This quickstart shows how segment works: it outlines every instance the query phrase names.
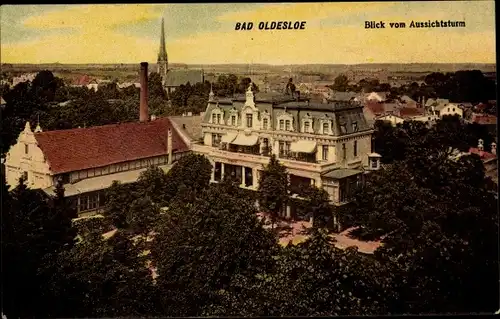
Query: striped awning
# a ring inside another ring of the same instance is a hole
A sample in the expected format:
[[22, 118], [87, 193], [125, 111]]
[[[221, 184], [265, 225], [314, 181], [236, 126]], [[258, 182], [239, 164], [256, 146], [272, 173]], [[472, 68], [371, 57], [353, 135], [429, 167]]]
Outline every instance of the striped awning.
[[231, 143], [236, 137], [237, 135], [238, 134], [229, 132], [222, 136], [221, 141], [223, 143]]
[[309, 153], [313, 153], [315, 150], [317, 145], [316, 141], [302, 140], [298, 140], [300, 141], [293, 142], [291, 143], [290, 150], [293, 152]]
[[239, 134], [238, 134], [236, 138], [231, 144], [234, 144], [242, 146], [253, 146], [257, 144], [258, 140], [258, 136], [256, 135], [248, 135], [241, 133]]

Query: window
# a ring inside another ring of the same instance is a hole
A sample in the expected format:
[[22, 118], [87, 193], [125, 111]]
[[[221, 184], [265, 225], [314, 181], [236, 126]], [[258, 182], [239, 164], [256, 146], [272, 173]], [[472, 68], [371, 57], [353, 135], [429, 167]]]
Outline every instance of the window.
[[268, 129], [268, 119], [266, 118], [264, 119], [263, 120], [263, 129], [266, 130]]
[[279, 123], [280, 130], [284, 130], [284, 120], [280, 120]]
[[455, 108], [453, 108], [452, 111], [455, 112]]
[[245, 175], [245, 186], [248, 187], [253, 186], [253, 175], [252, 168], [246, 167], [244, 167]]
[[217, 114], [217, 124], [221, 124], [221, 114]]
[[25, 181], [29, 180], [28, 179], [28, 172], [24, 171], [22, 175], [22, 179]]
[[345, 134], [346, 132], [347, 134], [346, 125], [347, 124], [342, 124], [340, 125], [341, 133]]
[[216, 114], [212, 114], [212, 123], [215, 124], [216, 124], [217, 115]]
[[327, 145], [323, 145], [322, 148], [322, 160], [328, 160], [328, 154], [329, 146]]
[[352, 126], [353, 132], [357, 132], [358, 131], [358, 127], [357, 122], [352, 122]]
[[450, 108], [448, 108], [448, 112], [450, 112]]
[[285, 152], [287, 155], [290, 151], [291, 146], [291, 142], [285, 142]]
[[375, 169], [376, 167], [377, 169], [377, 159], [372, 159], [371, 162], [372, 165], [370, 166]]
[[78, 211], [80, 212], [88, 210], [89, 197], [87, 196], [80, 196]]
[[354, 157], [357, 157], [357, 141], [354, 141], [354, 146], [353, 153]]
[[249, 128], [251, 128], [253, 125], [253, 114], [247, 114], [246, 117], [246, 124], [248, 125], [245, 125]]
[[329, 130], [329, 123], [325, 122], [324, 124], [323, 122], [323, 134], [328, 134]]
[[98, 194], [94, 194], [89, 196], [89, 200], [88, 209], [91, 210], [97, 209], [99, 205], [99, 198]]
[[28, 154], [29, 148], [28, 144], [25, 144], [25, 154]]
[[347, 156], [346, 151], [346, 144], [344, 143], [342, 144], [343, 156], [343, 160], [346, 160], [346, 154]]
[[310, 124], [307, 120], [304, 124], [304, 132], [308, 133], [310, 130]]
[[236, 117], [234, 114], [231, 118], [231, 124], [232, 126], [236, 126]]
[[285, 149], [285, 143], [282, 141], [280, 141], [279, 144], [279, 152], [281, 156], [284, 155]]
[[290, 120], [286, 120], [286, 128], [285, 126], [286, 131], [290, 131], [290, 125], [291, 127], [290, 122]]
[[214, 146], [218, 146], [220, 143], [221, 135], [213, 133], [212, 136], [212, 145]]

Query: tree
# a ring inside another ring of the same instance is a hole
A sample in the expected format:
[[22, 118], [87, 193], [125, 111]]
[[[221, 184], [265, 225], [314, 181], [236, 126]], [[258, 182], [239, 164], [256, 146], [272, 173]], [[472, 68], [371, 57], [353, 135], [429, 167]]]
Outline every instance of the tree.
[[334, 216], [334, 209], [330, 202], [328, 193], [323, 189], [318, 188], [314, 186], [308, 185], [302, 189], [299, 196], [304, 198], [297, 201], [298, 215], [303, 218], [311, 218], [313, 222], [312, 225], [313, 228], [324, 228], [327, 226]]
[[191, 153], [183, 157], [177, 162], [173, 166], [169, 171], [166, 178], [167, 180], [165, 191], [165, 198], [172, 199], [178, 195], [183, 195], [179, 194], [181, 189], [185, 191], [189, 190], [196, 194], [209, 187], [212, 170], [212, 166], [208, 159], [205, 156]]
[[415, 154], [394, 166], [381, 170], [370, 177], [365, 189], [355, 197], [352, 217], [365, 235], [383, 238], [383, 247], [376, 251], [377, 259], [396, 269], [393, 289], [399, 296], [392, 308], [391, 313], [447, 313], [492, 311], [497, 305], [498, 291], [495, 283], [498, 279], [497, 260], [498, 241], [496, 240], [498, 223], [496, 218], [497, 194], [490, 188], [484, 175], [484, 168], [478, 156], [465, 156], [456, 161], [449, 158], [448, 154], [437, 149], [423, 149], [419, 156]]
[[332, 89], [336, 91], [340, 91], [343, 92], [347, 91], [349, 85], [349, 81], [347, 77], [343, 74], [339, 74], [334, 80], [334, 84], [332, 85]]
[[232, 285], [242, 277], [250, 280], [270, 266], [273, 250], [277, 248], [277, 242], [274, 236], [262, 227], [262, 223], [257, 219], [254, 203], [245, 198], [232, 196], [239, 191], [236, 186], [223, 182], [198, 193], [198, 198], [192, 202], [170, 208], [164, 216], [159, 234], [155, 237], [152, 252], [159, 276], [157, 280], [159, 292], [162, 297], [163, 315], [172, 316], [196, 316], [205, 315], [208, 310], [220, 307], [224, 296], [229, 293], [239, 295], [239, 288]]
[[20, 183], [7, 198], [10, 208], [2, 212], [2, 274], [3, 302], [2, 311], [9, 317], [29, 317], [34, 316], [45, 317], [55, 303], [50, 294], [48, 273], [54, 269], [53, 259], [73, 246], [75, 233], [71, 223], [72, 215], [65, 202], [62, 188], [58, 186], [55, 198], [49, 198], [40, 191], [27, 189], [25, 182], [21, 177]]
[[286, 168], [284, 165], [280, 164], [274, 153], [270, 159], [269, 164], [265, 167], [260, 176], [258, 189], [259, 197], [259, 205], [263, 211], [270, 214], [273, 229], [276, 220], [280, 215], [288, 201], [288, 197], [289, 183]]
[[324, 232], [315, 231], [309, 239], [299, 245], [289, 245], [282, 249], [273, 257], [274, 266], [264, 273], [258, 274], [255, 282], [243, 281], [241, 285], [243, 295], [225, 294], [224, 306], [214, 311], [217, 316], [284, 316], [288, 315], [299, 316], [324, 316], [374, 314], [387, 313], [385, 299], [387, 294], [376, 294], [387, 289], [390, 282], [384, 278], [385, 270], [381, 264], [369, 258], [361, 256], [352, 248], [342, 251], [333, 247], [331, 240]]
[[106, 190], [105, 195], [105, 200], [106, 204], [104, 210], [103, 215], [110, 220], [115, 227], [123, 229], [126, 229], [129, 225], [127, 218], [129, 211], [132, 202], [140, 197], [140, 193], [138, 193], [134, 186], [130, 184], [122, 184], [115, 180], [110, 187]]
[[164, 171], [160, 168], [155, 166], [151, 166], [145, 171], [141, 173], [137, 181], [137, 190], [140, 194], [141, 197], [149, 197], [155, 203], [161, 206], [165, 206], [168, 202], [170, 198], [166, 197], [165, 189], [169, 181]]
[[150, 271], [146, 266], [148, 257], [143, 251], [143, 246], [134, 243], [130, 234], [119, 230], [112, 234], [110, 238], [104, 237], [100, 230], [93, 230], [88, 233], [81, 234], [80, 242], [72, 249], [63, 253], [57, 258], [58, 270], [53, 277], [50, 286], [52, 292], [59, 302], [58, 306], [52, 308], [51, 317], [105, 317], [158, 315], [155, 309], [155, 291]]
[[161, 76], [157, 73], [156, 72], [152, 72], [149, 76], [148, 83], [148, 93], [151, 99], [152, 98], [158, 98], [165, 99], [166, 97], [166, 93], [163, 87], [162, 80]]

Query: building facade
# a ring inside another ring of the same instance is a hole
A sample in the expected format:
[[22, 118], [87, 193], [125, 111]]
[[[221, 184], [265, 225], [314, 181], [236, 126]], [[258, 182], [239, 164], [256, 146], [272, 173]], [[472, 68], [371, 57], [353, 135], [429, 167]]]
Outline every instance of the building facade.
[[145, 123], [137, 122], [86, 128], [43, 132], [38, 125], [33, 133], [28, 122], [18, 138], [17, 143], [10, 148], [5, 161], [7, 183], [13, 188], [17, 186], [20, 178], [24, 177], [26, 185], [32, 189], [41, 189], [49, 195], [53, 195], [57, 182], [61, 180], [65, 189], [65, 194], [73, 203], [79, 214], [94, 213], [103, 207], [104, 191], [116, 180], [125, 184], [137, 181], [141, 173], [151, 166], [157, 166], [168, 172], [174, 162], [190, 150], [165, 117]]
[[[287, 96], [269, 98], [264, 94], [253, 95], [251, 84], [244, 97], [228, 100], [215, 98], [213, 92], [210, 93], [208, 105], [201, 122], [203, 142], [190, 145], [193, 151], [207, 156], [213, 165], [212, 182], [220, 182], [225, 174], [233, 174], [244, 189], [257, 190], [260, 173], [268, 163], [270, 157], [273, 153], [288, 170], [291, 187], [299, 187], [305, 184], [311, 184], [325, 189], [333, 203], [340, 205], [348, 202], [353, 190], [362, 180], [365, 171], [379, 168], [379, 154], [371, 154], [373, 130], [367, 123], [362, 110], [362, 105], [352, 101], [346, 102], [313, 103], [306, 99], [294, 98]], [[289, 206], [286, 214], [290, 214]]]

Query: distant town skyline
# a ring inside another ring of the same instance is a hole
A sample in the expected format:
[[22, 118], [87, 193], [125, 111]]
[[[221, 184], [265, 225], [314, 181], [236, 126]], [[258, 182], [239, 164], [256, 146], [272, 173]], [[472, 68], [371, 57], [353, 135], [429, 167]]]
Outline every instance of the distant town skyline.
[[[166, 45], [170, 63], [203, 64], [353, 64], [376, 63], [496, 63], [494, 1], [436, 1], [432, 2], [380, 2], [253, 4], [249, 3], [231, 4], [175, 4], [71, 5], [9, 5], [0, 7], [1, 45], [0, 58], [3, 63], [61, 63], [65, 64], [102, 63], [135, 63], [139, 61], [156, 62], [159, 46], [161, 17], [165, 18]], [[467, 27], [455, 28], [414, 28], [390, 29], [388, 22], [409, 22], [420, 22], [439, 20], [465, 21]], [[259, 30], [257, 26], [260, 21], [307, 21], [305, 30], [281, 30], [267, 31]], [[249, 21], [255, 23], [252, 31], [234, 31], [235, 23]], [[386, 21], [386, 29], [365, 29], [365, 21]]]

